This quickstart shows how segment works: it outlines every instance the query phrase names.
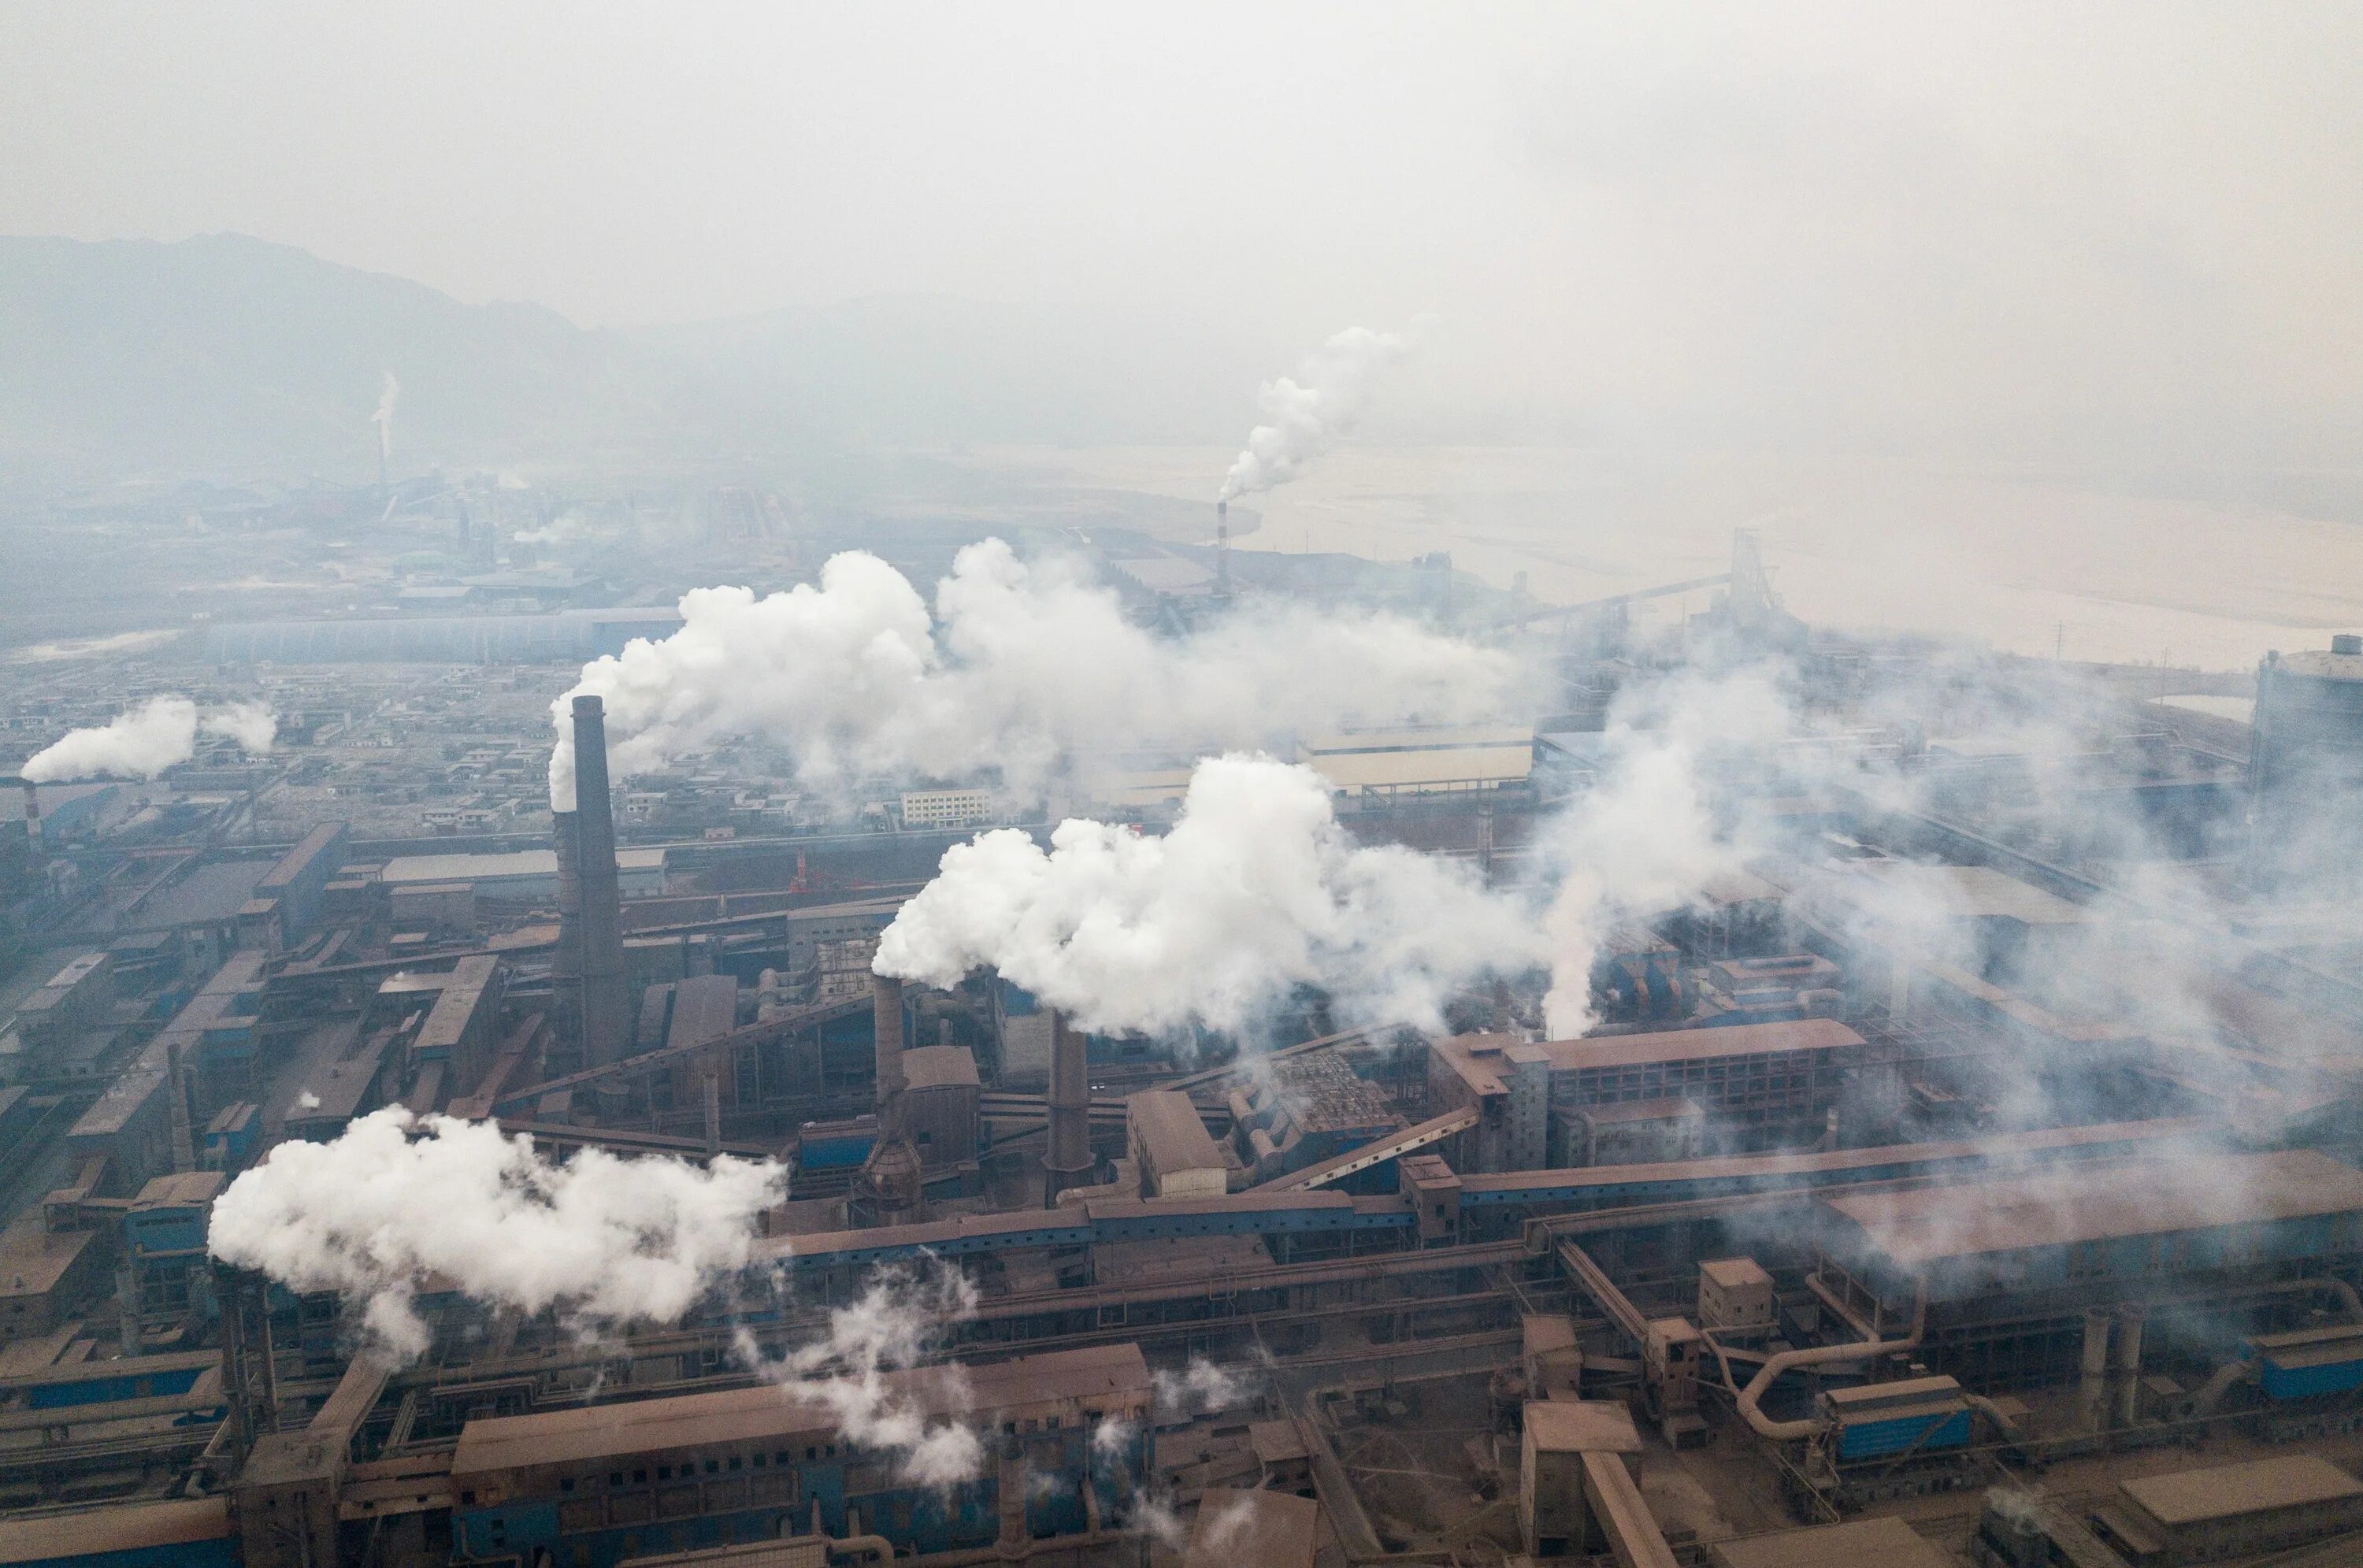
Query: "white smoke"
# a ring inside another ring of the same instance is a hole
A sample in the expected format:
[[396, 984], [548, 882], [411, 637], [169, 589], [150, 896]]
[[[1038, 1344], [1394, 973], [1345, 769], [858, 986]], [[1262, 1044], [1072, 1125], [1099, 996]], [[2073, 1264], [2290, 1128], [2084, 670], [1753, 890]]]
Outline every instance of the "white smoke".
[[1376, 375], [1401, 357], [1409, 345], [1404, 336], [1354, 326], [1337, 334], [1300, 366], [1296, 378], [1284, 377], [1264, 385], [1258, 400], [1267, 420], [1254, 428], [1223, 480], [1219, 498], [1226, 502], [1242, 494], [1270, 490], [1296, 477], [1353, 428], [1366, 404]]
[[229, 737], [250, 753], [268, 752], [275, 734], [275, 719], [266, 705], [251, 701], [202, 712], [195, 702], [183, 695], [160, 695], [101, 725], [72, 731], [27, 761], [20, 776], [34, 782], [58, 782], [107, 776], [150, 779], [194, 756], [199, 729]]
[[711, 1286], [749, 1264], [758, 1214], [784, 1195], [785, 1176], [780, 1165], [717, 1157], [707, 1169], [660, 1157], [625, 1160], [591, 1148], [560, 1165], [539, 1158], [527, 1137], [505, 1138], [494, 1125], [443, 1116], [416, 1117], [397, 1105], [359, 1119], [332, 1143], [285, 1142], [231, 1184], [215, 1204], [207, 1245], [213, 1255], [300, 1290], [335, 1289], [363, 1300], [365, 1331], [388, 1352], [408, 1360], [425, 1352], [430, 1338], [414, 1306], [419, 1282], [438, 1274], [473, 1299], [532, 1313], [553, 1308], [581, 1330], [680, 1319]]
[[1383, 615], [1317, 612], [1295, 603], [1254, 603], [1183, 639], [1160, 640], [1126, 621], [1117, 597], [1066, 559], [1026, 564], [996, 538], [963, 548], [937, 591], [934, 613], [909, 580], [873, 555], [849, 551], [826, 562], [818, 582], [760, 598], [745, 588], [699, 589], [682, 599], [682, 628], [660, 641], [638, 640], [584, 667], [578, 683], [551, 704], [557, 741], [549, 770], [553, 809], [573, 807], [571, 700], [582, 693], [604, 698], [613, 773], [628, 778], [728, 734], [760, 734], [791, 748], [801, 782], [823, 790], [862, 775], [960, 777], [994, 768], [1013, 793], [1037, 800], [1061, 763], [1183, 737], [1200, 752], [1259, 744], [1274, 732], [1437, 718], [1463, 722], [1502, 710], [1522, 677], [1510, 657]]
[[512, 533], [512, 543], [533, 545], [559, 545], [571, 543], [589, 536], [589, 525], [576, 513], [567, 513], [548, 523], [533, 528]]
[[390, 463], [393, 450], [392, 430], [394, 409], [401, 391], [398, 381], [390, 370], [383, 373], [381, 396], [372, 419], [377, 427], [382, 465]]
[[1204, 1359], [1193, 1356], [1182, 1374], [1157, 1371], [1151, 1375], [1156, 1404], [1164, 1414], [1183, 1418], [1235, 1408], [1245, 1402], [1248, 1391], [1243, 1376]]
[[1544, 828], [1542, 849], [1552, 862], [1558, 886], [1546, 920], [1554, 957], [1545, 1010], [1547, 1030], [1555, 1040], [1579, 1037], [1592, 1025], [1589, 976], [1601, 944], [1614, 922], [1661, 914], [1692, 902], [1714, 876], [1743, 867], [1751, 847], [1744, 824], [1717, 821], [1704, 773], [1711, 749], [1757, 747], [1788, 732], [1790, 709], [1765, 671], [1752, 670], [1724, 679], [1684, 676], [1622, 700], [1612, 712], [1606, 734], [1608, 765], [1599, 783]]
[[1541, 931], [1520, 902], [1488, 892], [1470, 867], [1397, 846], [1357, 847], [1336, 822], [1326, 782], [1310, 768], [1235, 754], [1198, 764], [1172, 832], [1159, 838], [1091, 820], [1068, 820], [1054, 830], [1048, 853], [1019, 830], [992, 831], [946, 851], [937, 876], [903, 908], [882, 935], [873, 965], [878, 973], [947, 988], [988, 965], [1088, 1029], [1164, 1032], [1193, 1021], [1235, 1032], [1268, 1012], [1296, 986], [1320, 987], [1356, 1017], [1436, 1024], [1448, 991], [1486, 971], [1516, 972], [1548, 959]]
[[[896, 1454], [901, 1477], [916, 1485], [946, 1488], [981, 1476], [985, 1454], [977, 1432], [959, 1421], [934, 1421], [909, 1388], [890, 1384], [886, 1375], [916, 1366], [948, 1326], [973, 1315], [978, 1299], [974, 1286], [958, 1269], [931, 1261], [924, 1270], [881, 1269], [857, 1301], [831, 1311], [826, 1337], [774, 1361], [765, 1358], [744, 1330], [738, 1338], [738, 1355], [756, 1373], [794, 1397], [829, 1408], [847, 1440], [859, 1448]], [[935, 1403], [958, 1410], [968, 1407], [964, 1373], [949, 1363], [922, 1374], [934, 1382]]]
[[259, 701], [249, 701], [216, 708], [200, 716], [200, 727], [203, 731], [228, 738], [251, 756], [269, 753], [276, 737], [276, 716], [267, 704]]

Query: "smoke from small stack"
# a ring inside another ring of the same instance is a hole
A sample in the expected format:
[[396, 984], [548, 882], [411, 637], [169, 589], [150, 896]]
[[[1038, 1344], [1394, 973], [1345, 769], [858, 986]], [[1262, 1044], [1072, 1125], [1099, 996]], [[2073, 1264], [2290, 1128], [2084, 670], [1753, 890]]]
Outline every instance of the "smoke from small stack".
[[1185, 637], [1164, 640], [1127, 621], [1119, 598], [1063, 557], [1022, 563], [1005, 542], [990, 540], [961, 549], [930, 605], [901, 573], [868, 553], [844, 552], [825, 564], [818, 582], [760, 598], [748, 589], [711, 588], [685, 595], [680, 631], [583, 666], [579, 682], [553, 705], [552, 809], [571, 809], [574, 793], [571, 699], [601, 695], [615, 735], [612, 767], [627, 778], [729, 735], [760, 735], [791, 752], [799, 783], [816, 791], [845, 788], [860, 777], [960, 777], [993, 768], [1013, 796], [1037, 801], [1063, 761], [1188, 739], [1212, 748], [1261, 745], [1271, 733], [1434, 720], [1465, 723], [1524, 707], [1526, 674], [1510, 656], [1381, 614], [1322, 611], [1295, 602], [1257, 602]]
[[372, 420], [377, 427], [380, 463], [379, 482], [382, 488], [387, 483], [392, 450], [392, 427], [394, 409], [400, 392], [400, 385], [392, 371], [383, 372], [381, 396]]
[[20, 777], [35, 783], [65, 782], [104, 776], [149, 779], [192, 758], [200, 732], [226, 736], [254, 756], [268, 752], [275, 737], [276, 720], [265, 703], [249, 701], [203, 711], [188, 697], [168, 694], [156, 697], [102, 725], [72, 731], [27, 761]]
[[1339, 333], [1301, 364], [1295, 378], [1282, 377], [1263, 386], [1258, 400], [1267, 420], [1254, 427], [1224, 480], [1218, 499], [1222, 503], [1242, 494], [1270, 490], [1299, 476], [1358, 424], [1378, 374], [1404, 354], [1410, 340], [1402, 335], [1354, 326]]
[[593, 695], [573, 700], [572, 725], [581, 784], [575, 807], [581, 944], [582, 1052], [584, 1066], [607, 1066], [623, 1059], [629, 1037], [628, 993], [621, 930], [620, 892], [601, 698]]

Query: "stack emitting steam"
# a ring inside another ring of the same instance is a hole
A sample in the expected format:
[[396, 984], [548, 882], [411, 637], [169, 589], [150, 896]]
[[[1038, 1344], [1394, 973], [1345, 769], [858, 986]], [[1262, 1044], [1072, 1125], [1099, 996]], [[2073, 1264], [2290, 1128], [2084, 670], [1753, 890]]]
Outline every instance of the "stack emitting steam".
[[995, 769], [1012, 794], [1037, 801], [1063, 761], [1189, 737], [1211, 749], [1259, 745], [1271, 733], [1437, 719], [1463, 723], [1512, 709], [1526, 674], [1509, 656], [1385, 615], [1326, 613], [1287, 602], [1251, 603], [1182, 639], [1161, 639], [1127, 622], [1118, 599], [1073, 561], [1020, 562], [1006, 543], [991, 539], [961, 550], [930, 605], [900, 572], [866, 552], [841, 553], [824, 565], [819, 582], [760, 598], [742, 587], [697, 590], [682, 598], [681, 630], [584, 666], [579, 683], [553, 705], [552, 809], [571, 810], [576, 793], [570, 702], [578, 695], [602, 696], [614, 734], [613, 767], [627, 778], [730, 734], [760, 734], [792, 751], [800, 783], [825, 791], [864, 775], [961, 777]]
[[704, 1169], [671, 1158], [622, 1159], [588, 1148], [561, 1166], [540, 1159], [527, 1136], [507, 1139], [493, 1125], [389, 1107], [356, 1121], [332, 1143], [284, 1142], [229, 1186], [213, 1208], [207, 1247], [213, 1255], [303, 1291], [336, 1289], [361, 1302], [365, 1331], [387, 1352], [406, 1360], [425, 1353], [430, 1337], [414, 1305], [418, 1285], [429, 1273], [444, 1276], [471, 1299], [530, 1313], [554, 1309], [584, 1331], [678, 1320], [711, 1288], [749, 1264], [759, 1213], [785, 1196], [785, 1172], [777, 1165], [718, 1157]]
[[1269, 490], [1296, 478], [1353, 428], [1368, 403], [1372, 385], [1380, 372], [1401, 358], [1410, 345], [1405, 336], [1353, 326], [1340, 332], [1302, 363], [1295, 378], [1282, 377], [1263, 386], [1258, 400], [1267, 422], [1256, 425], [1224, 479], [1217, 501], [1223, 506], [1238, 495]]
[[169, 694], [156, 697], [102, 725], [72, 731], [27, 761], [20, 777], [34, 783], [61, 782], [102, 777], [150, 779], [192, 757], [200, 733], [225, 736], [253, 756], [269, 752], [275, 737], [276, 719], [267, 704], [255, 701], [202, 710], [188, 697]]
[[394, 408], [400, 393], [400, 385], [391, 370], [383, 372], [381, 395], [372, 421], [377, 427], [379, 448], [379, 484], [382, 489], [387, 484], [392, 449], [392, 428]]

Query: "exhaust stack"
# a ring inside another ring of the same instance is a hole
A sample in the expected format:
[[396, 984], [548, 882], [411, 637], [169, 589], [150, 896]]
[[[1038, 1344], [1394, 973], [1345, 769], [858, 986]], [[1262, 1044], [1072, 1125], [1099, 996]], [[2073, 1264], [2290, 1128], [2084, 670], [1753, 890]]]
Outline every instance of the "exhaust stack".
[[904, 1026], [903, 981], [885, 976], [873, 976], [877, 1137], [860, 1175], [860, 1196], [883, 1223], [885, 1216], [907, 1213], [918, 1206], [923, 1193], [925, 1170], [909, 1136], [905, 1075], [903, 1065]]
[[621, 930], [620, 896], [602, 701], [596, 694], [575, 697], [572, 706], [575, 742], [577, 874], [580, 906], [582, 1026], [583, 1066], [589, 1067], [609, 1066], [624, 1058], [631, 1027]]
[[1095, 1165], [1089, 1140], [1089, 1091], [1086, 1033], [1070, 1027], [1062, 1013], [1051, 1013], [1051, 1058], [1048, 1099], [1048, 1143], [1045, 1159], [1046, 1205], [1055, 1204], [1061, 1190], [1086, 1183]]
[[582, 906], [580, 870], [579, 821], [577, 812], [553, 812], [553, 845], [557, 865], [559, 920], [559, 940], [552, 968], [552, 990], [562, 1030], [581, 1040]]

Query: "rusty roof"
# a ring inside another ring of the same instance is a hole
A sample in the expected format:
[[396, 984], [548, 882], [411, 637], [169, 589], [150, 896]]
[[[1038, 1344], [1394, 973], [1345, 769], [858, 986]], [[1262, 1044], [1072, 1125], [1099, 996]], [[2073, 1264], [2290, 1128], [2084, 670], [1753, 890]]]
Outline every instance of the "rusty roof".
[[1946, 1259], [2137, 1235], [2150, 1235], [2363, 1210], [2363, 1171], [2313, 1150], [2297, 1150], [2251, 1154], [2216, 1154], [2202, 1160], [2128, 1159], [1981, 1181], [1951, 1182], [1911, 1189], [1837, 1194], [1821, 1199], [1824, 1209], [1859, 1231], [1869, 1244], [1905, 1269]]
[[[827, 1406], [788, 1386], [756, 1387], [469, 1421], [454, 1451], [451, 1472], [456, 1483], [491, 1471], [549, 1464], [565, 1464], [710, 1444], [772, 1441], [792, 1436], [836, 1436], [838, 1419]], [[1071, 1400], [1147, 1398], [1152, 1385], [1138, 1346], [1127, 1343], [1026, 1355], [987, 1364], [949, 1364], [884, 1374], [891, 1397], [912, 1400], [925, 1415], [935, 1418], [986, 1415]]]
[[906, 1088], [913, 1091], [978, 1087], [981, 1081], [971, 1049], [957, 1045], [935, 1045], [905, 1049], [902, 1060]]
[[1202, 1495], [1183, 1568], [1234, 1568], [1248, 1562], [1261, 1568], [1311, 1568], [1318, 1542], [1321, 1508], [1316, 1501], [1281, 1492], [1209, 1487]]
[[1848, 1026], [1829, 1018], [1809, 1018], [1791, 1021], [1647, 1032], [1548, 1042], [1535, 1048], [1548, 1054], [1553, 1072], [1654, 1065], [1678, 1061], [1719, 1059], [1764, 1054], [1850, 1047], [1863, 1045], [1863, 1037]]
[[234, 1534], [226, 1496], [205, 1498], [110, 1505], [77, 1512], [0, 1520], [0, 1564], [81, 1561], [116, 1552], [147, 1551], [226, 1539]]
[[1835, 1564], [1877, 1564], [1880, 1568], [1946, 1568], [1950, 1560], [1902, 1519], [1891, 1517], [1792, 1530], [1715, 1543], [1708, 1549], [1712, 1568], [1829, 1568]]
[[1621, 1400], [1532, 1400], [1524, 1405], [1525, 1430], [1539, 1452], [1640, 1452], [1643, 1445], [1629, 1408]]
[[2121, 1481], [2119, 1489], [2158, 1522], [2170, 1527], [2363, 1495], [2363, 1484], [2318, 1455], [2298, 1454]]

